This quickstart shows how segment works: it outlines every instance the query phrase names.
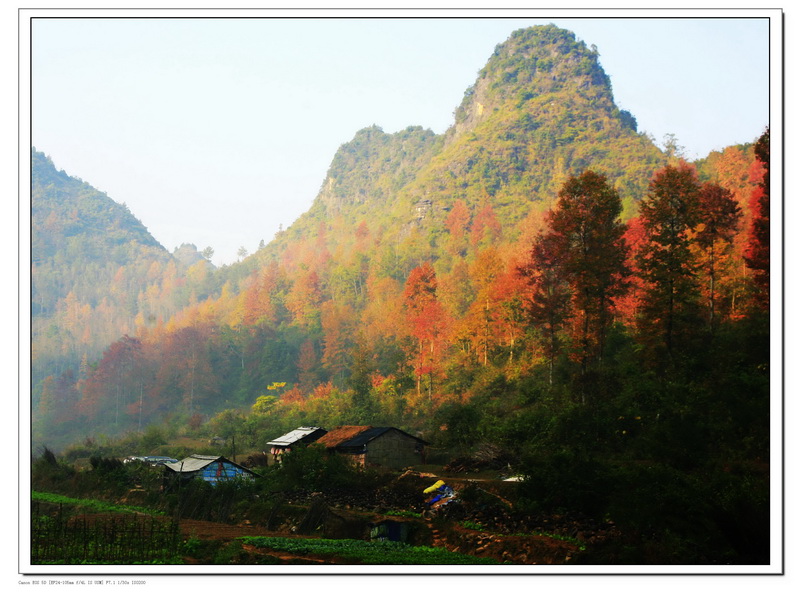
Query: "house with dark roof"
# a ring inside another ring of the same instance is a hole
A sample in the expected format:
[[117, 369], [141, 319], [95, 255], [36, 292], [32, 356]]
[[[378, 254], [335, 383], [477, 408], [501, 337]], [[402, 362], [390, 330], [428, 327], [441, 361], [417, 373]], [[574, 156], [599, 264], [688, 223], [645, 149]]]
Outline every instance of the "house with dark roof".
[[279, 461], [281, 455], [289, 451], [294, 447], [307, 445], [316, 441], [327, 433], [326, 429], [319, 427], [298, 427], [298, 428], [279, 437], [267, 443], [270, 447], [271, 461]]
[[340, 426], [330, 431], [315, 442], [324, 446], [328, 452], [347, 456], [354, 462], [363, 466], [376, 466], [394, 469], [400, 469], [424, 462], [426, 441], [393, 427], [351, 426]]
[[176, 462], [164, 464], [166, 475], [170, 477], [184, 479], [200, 478], [212, 484], [238, 478], [251, 479], [255, 478], [257, 474], [242, 466], [221, 456], [210, 456], [193, 454], [186, 458]]

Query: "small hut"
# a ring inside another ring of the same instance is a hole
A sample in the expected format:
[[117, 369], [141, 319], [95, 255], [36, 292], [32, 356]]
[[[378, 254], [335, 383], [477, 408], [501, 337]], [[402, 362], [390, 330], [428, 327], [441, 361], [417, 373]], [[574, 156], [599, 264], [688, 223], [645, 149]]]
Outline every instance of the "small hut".
[[363, 466], [376, 466], [393, 469], [399, 469], [424, 462], [424, 457], [426, 442], [397, 428], [391, 427], [351, 426], [341, 426], [330, 431], [317, 441], [318, 444], [324, 445], [329, 452], [348, 456], [354, 462]]
[[279, 461], [281, 455], [289, 451], [294, 447], [307, 445], [316, 441], [328, 433], [326, 429], [319, 427], [298, 427], [298, 428], [267, 443], [270, 447], [270, 454], [273, 462]]
[[242, 466], [221, 456], [210, 456], [193, 454], [183, 460], [172, 463], [168, 463], [164, 465], [167, 476], [183, 479], [201, 478], [214, 485], [219, 482], [238, 478], [251, 479], [255, 478], [256, 474]]

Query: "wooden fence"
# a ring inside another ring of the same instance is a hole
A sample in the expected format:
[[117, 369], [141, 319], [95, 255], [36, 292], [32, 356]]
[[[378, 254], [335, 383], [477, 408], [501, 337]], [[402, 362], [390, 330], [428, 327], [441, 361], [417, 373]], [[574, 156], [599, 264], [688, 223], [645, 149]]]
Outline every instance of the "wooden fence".
[[39, 503], [34, 502], [32, 508], [31, 541], [31, 564], [166, 564], [178, 562], [181, 543], [181, 537], [178, 524], [175, 520], [160, 520], [154, 517], [132, 514], [106, 515], [66, 515], [61, 505], [56, 512], [41, 513]]

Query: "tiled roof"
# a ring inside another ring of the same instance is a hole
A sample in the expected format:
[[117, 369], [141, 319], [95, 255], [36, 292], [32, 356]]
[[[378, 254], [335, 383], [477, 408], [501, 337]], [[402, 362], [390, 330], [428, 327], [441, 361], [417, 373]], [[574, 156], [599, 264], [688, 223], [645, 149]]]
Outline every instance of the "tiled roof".
[[316, 442], [325, 445], [328, 449], [337, 447], [346, 448], [361, 447], [392, 429], [418, 441], [423, 444], [428, 443], [397, 428], [389, 427], [355, 426], [342, 426], [332, 430]]
[[340, 426], [330, 431], [316, 442], [323, 445], [327, 448], [334, 448], [352, 439], [363, 432], [373, 429], [371, 426]]
[[371, 427], [347, 441], [342, 443], [341, 445], [349, 447], [356, 447], [365, 445], [372, 440], [394, 428], [386, 427]]
[[349, 441], [344, 444], [347, 446], [361, 446], [366, 444], [372, 440], [377, 438], [385, 433], [393, 430], [408, 437], [418, 441], [423, 444], [429, 444], [422, 439], [407, 433], [397, 428], [391, 427], [374, 427], [359, 434]]

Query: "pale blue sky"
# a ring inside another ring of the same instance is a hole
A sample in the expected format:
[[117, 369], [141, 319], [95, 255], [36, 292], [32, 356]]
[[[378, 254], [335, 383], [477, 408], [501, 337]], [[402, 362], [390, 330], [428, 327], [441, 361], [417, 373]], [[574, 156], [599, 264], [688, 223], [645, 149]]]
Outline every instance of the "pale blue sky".
[[88, 182], [129, 207], [169, 251], [184, 242], [215, 248], [215, 264], [234, 262], [240, 245], [253, 252], [262, 238], [268, 243], [280, 225], [288, 226], [312, 204], [336, 149], [362, 128], [376, 123], [389, 133], [417, 124], [441, 134], [453, 123], [453, 112], [495, 48], [518, 28], [551, 22], [572, 31], [588, 45], [596, 44], [604, 70], [611, 77], [616, 103], [636, 116], [640, 129], [661, 141], [666, 133], [674, 133], [690, 159], [735, 143], [754, 141], [769, 122], [769, 22], [765, 19], [588, 19], [486, 19], [84, 19], [35, 19], [32, 32], [32, 140], [36, 148], [50, 155], [57, 167]]

